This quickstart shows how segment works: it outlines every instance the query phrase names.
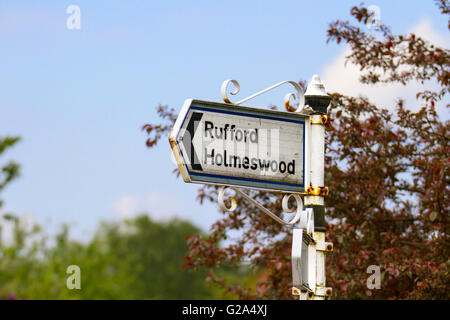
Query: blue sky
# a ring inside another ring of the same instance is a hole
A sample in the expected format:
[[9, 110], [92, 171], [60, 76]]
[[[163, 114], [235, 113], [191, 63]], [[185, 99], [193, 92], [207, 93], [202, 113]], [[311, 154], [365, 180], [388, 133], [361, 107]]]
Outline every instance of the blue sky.
[[[348, 75], [338, 73], [345, 47], [326, 43], [327, 24], [336, 19], [349, 19], [349, 9], [361, 1], [73, 1], [1, 1], [0, 6], [0, 135], [20, 135], [24, 140], [0, 159], [0, 165], [11, 158], [22, 164], [22, 176], [2, 194], [6, 210], [31, 217], [41, 223], [55, 226], [62, 222], [70, 222], [74, 227], [75, 236], [84, 237], [90, 234], [101, 219], [115, 219], [145, 210], [158, 220], [176, 215], [190, 220], [205, 229], [219, 217], [217, 204], [200, 205], [194, 200], [198, 186], [185, 183], [170, 173], [174, 168], [167, 139], [163, 139], [157, 149], [147, 149], [145, 145], [146, 135], [139, 130], [144, 123], [158, 121], [155, 108], [159, 104], [167, 104], [179, 110], [186, 98], [220, 101], [220, 84], [228, 78], [240, 81], [242, 98], [282, 80], [309, 80], [313, 74], [326, 75], [330, 85], [344, 81]], [[447, 20], [440, 15], [433, 1], [371, 1], [366, 4], [380, 6], [382, 22], [392, 26], [393, 32], [407, 32], [418, 28], [448, 44]], [[290, 88], [283, 87], [253, 101], [251, 105], [265, 107], [270, 104], [279, 104]], [[81, 30], [68, 30], [66, 8], [72, 4], [79, 5], [81, 12]], [[365, 88], [357, 87], [363, 94]]]

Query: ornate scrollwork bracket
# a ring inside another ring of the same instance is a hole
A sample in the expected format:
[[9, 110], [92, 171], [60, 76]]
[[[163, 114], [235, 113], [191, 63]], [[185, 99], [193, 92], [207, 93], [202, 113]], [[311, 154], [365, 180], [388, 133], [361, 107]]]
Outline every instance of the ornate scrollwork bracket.
[[[258, 96], [264, 93], [274, 89], [278, 87], [287, 83], [292, 85], [295, 89], [297, 93], [289, 93], [285, 95], [284, 100], [284, 104], [287, 111], [296, 112], [302, 112], [305, 104], [304, 90], [297, 82], [289, 80], [279, 82], [250, 96], [239, 101], [235, 103], [231, 102], [228, 96], [228, 86], [231, 84], [234, 86], [234, 90], [230, 91], [229, 94], [236, 95], [240, 90], [240, 86], [237, 80], [232, 79], [228, 79], [223, 82], [221, 88], [221, 92], [222, 98], [224, 102], [237, 105], [241, 104]], [[294, 98], [296, 102], [293, 107], [291, 104], [291, 98]]]
[[[226, 211], [234, 211], [237, 207], [237, 202], [235, 197], [230, 197], [229, 200], [231, 202], [230, 206], [226, 206], [224, 197], [227, 189], [231, 189], [248, 201], [253, 205], [268, 215], [274, 220], [280, 224], [293, 226], [298, 223], [300, 228], [305, 230], [309, 235], [314, 229], [314, 222], [313, 211], [310, 207], [303, 211], [303, 202], [299, 194], [292, 193], [284, 195], [282, 202], [282, 208], [285, 213], [289, 213], [296, 212], [294, 218], [290, 221], [286, 221], [282, 219], [277, 215], [266, 208], [261, 204], [255, 200], [246, 193], [239, 189], [234, 187], [224, 187], [219, 190], [218, 199], [219, 206]], [[294, 197], [296, 204], [296, 208], [289, 208], [289, 198]]]
[[[229, 189], [233, 190], [256, 207], [268, 215], [277, 222], [283, 225], [288, 225], [292, 226], [299, 223], [301, 229], [305, 229], [309, 235], [314, 229], [314, 222], [313, 211], [310, 207], [303, 211], [303, 202], [299, 194], [293, 193], [284, 195], [282, 202], [282, 208], [285, 213], [291, 213], [296, 211], [294, 218], [290, 221], [285, 221], [241, 190], [234, 187], [224, 187], [219, 191], [218, 198], [218, 202], [221, 208], [226, 211], [234, 211], [237, 206], [237, 202], [234, 197], [230, 197], [231, 202], [229, 207], [226, 206], [224, 200], [225, 191]], [[293, 86], [296, 92], [286, 94], [284, 98], [284, 105], [287, 111], [294, 112], [309, 113], [305, 106], [305, 101], [304, 90], [297, 82], [289, 80], [279, 82], [271, 86], [245, 98], [235, 103], [231, 102], [228, 94], [235, 95], [239, 93], [240, 89], [240, 84], [235, 79], [228, 79], [223, 82], [221, 86], [221, 93], [223, 101], [230, 104], [239, 105], [269, 91], [285, 84], [289, 84]], [[289, 200], [292, 196], [296, 200], [297, 208], [289, 208]], [[235, 88], [229, 91], [230, 84]], [[294, 98], [294, 104], [291, 104], [291, 98]]]

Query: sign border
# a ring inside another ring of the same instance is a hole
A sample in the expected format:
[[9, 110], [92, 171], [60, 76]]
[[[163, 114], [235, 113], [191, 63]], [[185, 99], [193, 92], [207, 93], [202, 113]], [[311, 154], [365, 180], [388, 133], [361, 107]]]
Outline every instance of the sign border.
[[[195, 99], [186, 99], [169, 137], [170, 144], [182, 176], [185, 182], [239, 187], [279, 192], [292, 192], [305, 193], [305, 186], [309, 185], [309, 176], [310, 160], [309, 156], [310, 132], [310, 117], [299, 113], [279, 111], [215, 102], [206, 101]], [[187, 164], [184, 160], [184, 156], [181, 147], [179, 146], [178, 139], [185, 121], [191, 109], [196, 110], [222, 113], [280, 121], [303, 124], [303, 135], [304, 139], [303, 146], [303, 180], [300, 184], [251, 178], [238, 177], [223, 175], [193, 172], [189, 170]], [[218, 181], [203, 180], [204, 177], [209, 178], [218, 179]], [[243, 183], [232, 183], [238, 181]], [[236, 110], [231, 109], [236, 106]]]

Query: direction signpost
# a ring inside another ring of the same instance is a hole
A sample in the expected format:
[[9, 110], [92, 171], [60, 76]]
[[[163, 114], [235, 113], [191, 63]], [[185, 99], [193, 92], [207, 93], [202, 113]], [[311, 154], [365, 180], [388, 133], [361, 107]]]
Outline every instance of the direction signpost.
[[[224, 186], [219, 192], [218, 201], [221, 208], [230, 211], [236, 210], [237, 201], [232, 197], [231, 206], [227, 207], [223, 200], [225, 189], [231, 189], [281, 224], [293, 226], [292, 254], [293, 294], [298, 295], [300, 299], [322, 299], [331, 295], [332, 289], [325, 286], [325, 252], [332, 251], [334, 245], [325, 241], [324, 198], [329, 191], [324, 185], [324, 151], [325, 125], [328, 120], [326, 113], [330, 100], [318, 76], [314, 76], [305, 93], [300, 86], [292, 81], [284, 81], [276, 84], [234, 104], [229, 99], [226, 92], [228, 84], [233, 84], [236, 88], [231, 94], [237, 94], [240, 86], [236, 80], [226, 80], [222, 86], [222, 98], [227, 103], [222, 103], [190, 99], [186, 100], [170, 134], [169, 141], [180, 171], [185, 182], [219, 185]], [[246, 194], [241, 188], [247, 188], [285, 193], [282, 203], [284, 212], [293, 212], [288, 206], [289, 197], [294, 197], [297, 205], [295, 217], [288, 223]], [[241, 106], [238, 105], [286, 83], [293, 85], [297, 93], [285, 95], [285, 105], [288, 112]], [[296, 98], [298, 102], [295, 113], [290, 105], [290, 97]]]
[[292, 113], [246, 107], [198, 100], [188, 99], [184, 105], [169, 138], [175, 157], [185, 182], [255, 188], [267, 190], [303, 193], [308, 183], [308, 174], [309, 162], [305, 155], [309, 145], [309, 138], [310, 126], [309, 117], [298, 113]]

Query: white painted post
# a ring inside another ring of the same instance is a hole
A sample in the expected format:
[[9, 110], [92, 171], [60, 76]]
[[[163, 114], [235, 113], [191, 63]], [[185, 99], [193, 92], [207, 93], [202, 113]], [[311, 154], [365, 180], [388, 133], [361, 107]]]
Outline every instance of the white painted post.
[[331, 295], [332, 289], [326, 287], [325, 258], [325, 251], [332, 251], [332, 243], [325, 243], [325, 236], [326, 228], [324, 214], [325, 210], [324, 195], [328, 194], [328, 189], [324, 185], [324, 162], [325, 140], [325, 125], [327, 121], [327, 108], [331, 99], [327, 94], [324, 87], [318, 75], [314, 75], [305, 93], [306, 104], [312, 108], [313, 112], [310, 118], [311, 122], [310, 167], [310, 185], [307, 190], [307, 194], [304, 199], [305, 207], [313, 208], [314, 212], [315, 229], [313, 234], [313, 238], [315, 242], [315, 262], [316, 272], [315, 287], [313, 299], [323, 300], [327, 296]]

